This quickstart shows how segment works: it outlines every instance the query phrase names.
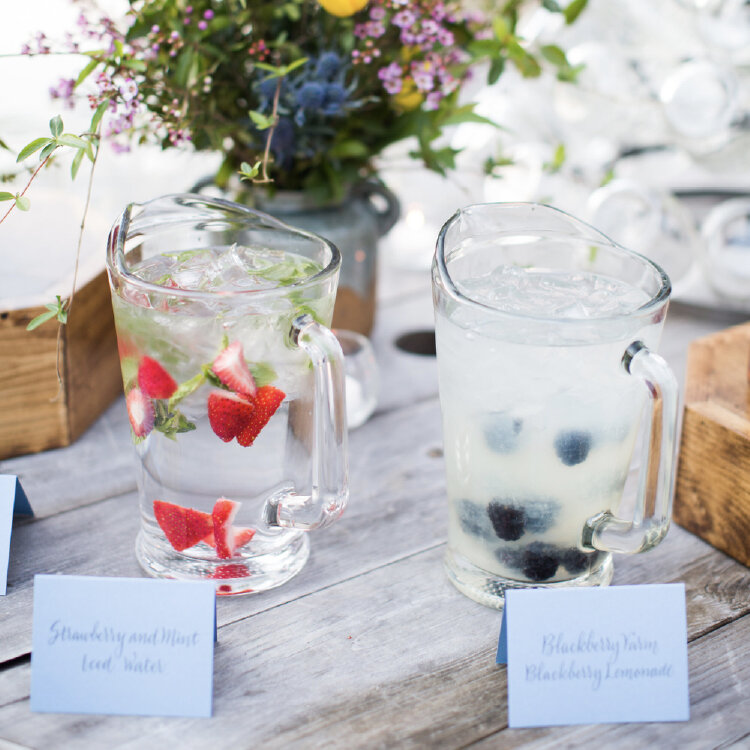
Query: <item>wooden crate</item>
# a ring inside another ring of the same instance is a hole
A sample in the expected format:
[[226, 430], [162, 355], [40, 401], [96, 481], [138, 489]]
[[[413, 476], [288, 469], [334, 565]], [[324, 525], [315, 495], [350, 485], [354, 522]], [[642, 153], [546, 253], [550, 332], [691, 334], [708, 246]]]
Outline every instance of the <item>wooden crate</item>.
[[58, 325], [51, 321], [30, 332], [25, 330], [28, 322], [46, 309], [38, 307], [0, 310], [0, 459], [68, 445], [81, 435], [114, 399], [122, 393], [122, 387], [112, 309], [106, 273], [102, 272], [77, 291], [68, 324], [62, 328], [60, 344], [60, 384], [56, 370]]
[[750, 565], [750, 323], [746, 323], [695, 341], [689, 346], [681, 443], [675, 496], [674, 521], [744, 564]]

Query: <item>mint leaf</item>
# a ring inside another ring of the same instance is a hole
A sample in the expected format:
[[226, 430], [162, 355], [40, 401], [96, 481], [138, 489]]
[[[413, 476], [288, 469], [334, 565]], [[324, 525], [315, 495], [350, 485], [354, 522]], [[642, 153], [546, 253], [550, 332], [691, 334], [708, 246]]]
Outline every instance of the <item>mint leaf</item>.
[[273, 367], [269, 364], [264, 362], [255, 363], [249, 364], [249, 368], [257, 387], [259, 388], [272, 383], [277, 379], [277, 374]]
[[177, 403], [189, 395], [193, 393], [205, 383], [207, 379], [205, 372], [202, 371], [188, 380], [178, 385], [177, 389], [168, 402], [168, 406], [169, 410], [173, 410]]

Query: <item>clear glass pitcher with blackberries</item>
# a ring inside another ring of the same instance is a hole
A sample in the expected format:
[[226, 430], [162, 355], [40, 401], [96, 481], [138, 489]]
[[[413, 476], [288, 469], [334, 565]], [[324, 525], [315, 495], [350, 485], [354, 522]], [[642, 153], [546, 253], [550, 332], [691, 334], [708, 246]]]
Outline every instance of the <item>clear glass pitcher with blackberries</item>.
[[[655, 354], [672, 289], [667, 275], [649, 259], [620, 246], [590, 226], [545, 204], [479, 204], [459, 210], [440, 231], [432, 272], [439, 384], [449, 515], [446, 569], [450, 579], [461, 592], [484, 604], [502, 608], [506, 588], [607, 585], [613, 577], [612, 552], [635, 553], [655, 547], [668, 531], [673, 493], [678, 390], [674, 376], [662, 358]], [[625, 481], [637, 465], [636, 487]]]

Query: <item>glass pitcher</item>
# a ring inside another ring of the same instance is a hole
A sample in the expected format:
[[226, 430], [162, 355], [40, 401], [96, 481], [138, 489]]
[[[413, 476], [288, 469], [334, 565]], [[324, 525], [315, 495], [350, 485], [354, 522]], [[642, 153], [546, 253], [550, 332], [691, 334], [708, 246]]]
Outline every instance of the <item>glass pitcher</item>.
[[[613, 578], [612, 552], [640, 552], [657, 545], [666, 533], [671, 519], [678, 393], [675, 377], [655, 351], [668, 305], [670, 281], [655, 263], [616, 244], [595, 229], [550, 206], [518, 203], [473, 205], [457, 212], [440, 231], [432, 272], [438, 368], [449, 513], [449, 532], [445, 566], [449, 577], [459, 590], [481, 603], [501, 608], [506, 588], [605, 585]], [[629, 507], [625, 485], [638, 435], [642, 439], [640, 482], [634, 507]]]
[[331, 242], [235, 203], [184, 193], [128, 206], [109, 232], [107, 260], [128, 415], [137, 456], [141, 527], [136, 543], [137, 560], [148, 574], [166, 578], [215, 580], [218, 594], [254, 593], [280, 585], [300, 571], [309, 556], [308, 532], [326, 526], [341, 516], [348, 498], [346, 425], [343, 358], [339, 344], [329, 329], [340, 265], [340, 254]]

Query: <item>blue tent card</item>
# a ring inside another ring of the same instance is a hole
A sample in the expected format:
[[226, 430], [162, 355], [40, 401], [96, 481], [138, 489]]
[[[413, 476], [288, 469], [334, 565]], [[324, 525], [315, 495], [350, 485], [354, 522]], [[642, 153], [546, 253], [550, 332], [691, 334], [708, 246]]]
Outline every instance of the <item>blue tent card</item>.
[[212, 582], [183, 582], [162, 580], [48, 575], [36, 575], [35, 580], [32, 643], [31, 710], [39, 712], [208, 717], [212, 711], [214, 629], [215, 625], [215, 588]]
[[31, 507], [16, 475], [0, 475], [0, 595], [5, 595], [7, 590], [7, 579], [11, 536], [13, 519], [14, 515], [32, 515]]
[[507, 591], [496, 661], [507, 664], [509, 726], [513, 728], [603, 723], [684, 721], [689, 719], [689, 707], [685, 592], [683, 583], [653, 585], [555, 589], [523, 589]]

